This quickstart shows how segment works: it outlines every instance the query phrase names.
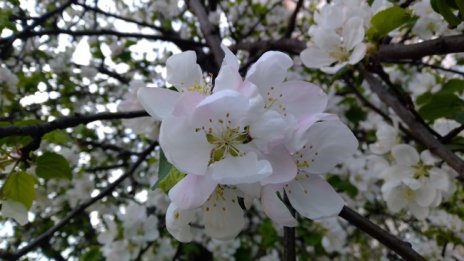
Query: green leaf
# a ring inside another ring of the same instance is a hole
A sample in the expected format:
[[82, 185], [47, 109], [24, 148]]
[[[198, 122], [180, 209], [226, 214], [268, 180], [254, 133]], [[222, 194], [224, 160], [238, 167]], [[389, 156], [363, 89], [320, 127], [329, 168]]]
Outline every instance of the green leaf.
[[460, 93], [464, 92], [464, 80], [458, 79], [452, 79], [450, 80], [444, 84], [442, 90], [439, 92], [442, 93]]
[[438, 1], [435, 1], [436, 8], [438, 9], [438, 13], [443, 16], [443, 17], [448, 24], [453, 28], [457, 26], [461, 23], [461, 21], [453, 12], [450, 5], [445, 1], [441, 0], [436, 0]]
[[279, 239], [279, 237], [270, 219], [266, 219], [260, 224], [259, 229], [259, 231], [262, 237], [261, 241], [264, 247], [268, 248], [274, 246], [274, 245]]
[[337, 191], [341, 191], [347, 193], [349, 196], [354, 197], [358, 194], [358, 190], [353, 184], [352, 185], [348, 179], [343, 179], [338, 176], [333, 176], [329, 178], [328, 181]]
[[419, 108], [418, 112], [425, 120], [433, 122], [435, 120], [439, 118], [446, 118], [458, 120], [461, 120], [462, 116], [461, 113], [464, 112], [464, 101], [454, 94], [444, 93], [437, 93], [431, 97], [428, 103]]
[[83, 255], [80, 259], [82, 261], [98, 261], [103, 260], [103, 256], [98, 247], [93, 247]]
[[158, 187], [160, 182], [166, 178], [170, 171], [173, 166], [170, 162], [168, 162], [162, 149], [160, 149], [159, 167], [158, 172], [158, 179], [157, 181], [152, 187], [153, 190], [157, 188]]
[[72, 140], [71, 139], [69, 135], [66, 131], [59, 129], [58, 129], [44, 135], [42, 138], [44, 140], [50, 143], [61, 144], [65, 144]]
[[170, 170], [167, 176], [162, 179], [159, 183], [159, 188], [161, 189], [166, 193], [168, 193], [171, 188], [175, 185], [182, 179], [184, 178], [186, 174], [180, 171], [176, 168], [173, 165]]
[[55, 178], [72, 180], [72, 174], [71, 169], [67, 160], [62, 156], [58, 154], [51, 152], [45, 152], [44, 154], [37, 158], [36, 165], [37, 163], [36, 170], [36, 175], [45, 179], [51, 179]]
[[9, 175], [5, 182], [1, 191], [1, 194], [3, 198], [22, 203], [28, 210], [32, 205], [32, 203], [35, 198], [35, 188], [34, 186], [36, 181], [33, 176], [25, 172], [17, 172]]
[[404, 9], [396, 6], [383, 10], [374, 15], [371, 19], [371, 26], [368, 30], [366, 34], [370, 40], [377, 40], [385, 36], [390, 32], [398, 28], [406, 23], [410, 21], [411, 17], [408, 12]]

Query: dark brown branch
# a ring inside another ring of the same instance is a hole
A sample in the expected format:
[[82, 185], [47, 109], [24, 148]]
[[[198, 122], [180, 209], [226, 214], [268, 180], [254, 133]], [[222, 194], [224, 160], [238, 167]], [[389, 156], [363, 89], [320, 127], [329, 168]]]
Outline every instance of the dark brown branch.
[[403, 44], [389, 45], [381, 45], [378, 50], [374, 55], [375, 59], [379, 61], [415, 60], [426, 56], [437, 55], [442, 55], [451, 53], [455, 53], [464, 52], [464, 35], [456, 35], [452, 36], [446, 36], [431, 40], [420, 42], [420, 43], [404, 45]]
[[52, 237], [54, 233], [58, 231], [62, 228], [71, 220], [87, 208], [103, 198], [110, 195], [113, 190], [127, 178], [133, 174], [136, 170], [145, 160], [148, 156], [154, 149], [158, 145], [155, 141], [145, 150], [141, 154], [136, 162], [131, 166], [129, 170], [106, 188], [99, 194], [93, 198], [89, 199], [75, 208], [63, 219], [55, 225], [33, 240], [29, 244], [24, 247], [20, 249], [15, 253], [10, 256], [10, 260], [16, 260], [34, 249], [40, 245], [45, 241], [47, 241]]
[[298, 14], [300, 10], [303, 5], [304, 0], [298, 0], [294, 11], [289, 19], [288, 26], [284, 37], [286, 38], [290, 38], [295, 28], [296, 20]]
[[199, 0], [188, 0], [187, 4], [190, 10], [194, 13], [197, 18], [200, 25], [201, 32], [202, 32], [207, 44], [210, 49], [213, 56], [215, 62], [217, 66], [221, 65], [224, 55], [224, 54], [221, 48], [221, 40], [218, 29], [213, 26], [208, 19], [208, 15], [204, 6]]
[[441, 139], [441, 142], [445, 144], [451, 142], [451, 140], [464, 130], [464, 124], [452, 130]]
[[76, 31], [65, 29], [54, 29], [56, 30], [51, 30], [31, 31], [22, 35], [17, 37], [24, 39], [37, 36], [52, 35], [57, 35], [64, 34], [77, 37], [78, 36], [99, 36], [108, 35], [123, 38], [129, 38], [146, 39], [153, 40], [168, 41], [173, 43], [177, 45], [186, 45], [191, 46], [191, 48], [204, 46], [204, 44], [193, 41], [187, 40], [172, 36], [162, 35], [148, 34], [136, 33], [122, 32], [104, 29], [100, 30], [94, 30]]
[[123, 119], [140, 117], [149, 116], [145, 111], [133, 111], [131, 112], [119, 112], [115, 113], [107, 112], [99, 113], [92, 115], [79, 115], [60, 118], [50, 122], [40, 124], [23, 126], [12, 126], [4, 127], [0, 128], [0, 138], [11, 136], [38, 136], [40, 137], [47, 133], [57, 129], [64, 129], [77, 126], [81, 124], [86, 124], [90, 122], [101, 120], [106, 120]]
[[366, 71], [363, 71], [364, 76], [373, 92], [377, 94], [380, 100], [393, 109], [396, 113], [408, 127], [410, 131], [416, 138], [419, 141], [429, 149], [434, 154], [442, 159], [459, 174], [458, 178], [462, 180], [464, 179], [464, 161], [449, 150], [438, 140], [431, 134], [425, 126], [418, 121], [413, 113], [405, 107], [405, 105], [394, 95], [385, 88], [380, 80], [376, 78], [370, 73]]
[[411, 246], [408, 242], [403, 241], [381, 228], [350, 208], [345, 205], [339, 215], [339, 216], [369, 235], [376, 239], [387, 247], [392, 250], [399, 255], [405, 260], [412, 260], [410, 261], [418, 260], [422, 261], [426, 259], [416, 252]]

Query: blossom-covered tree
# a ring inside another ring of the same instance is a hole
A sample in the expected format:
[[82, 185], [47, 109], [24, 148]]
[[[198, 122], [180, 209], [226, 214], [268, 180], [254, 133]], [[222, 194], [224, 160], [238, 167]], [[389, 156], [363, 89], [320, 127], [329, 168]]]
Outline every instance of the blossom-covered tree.
[[81, 0], [41, 1], [4, 0], [0, 5], [0, 258], [7, 260], [380, 260], [464, 260], [464, 55], [464, 3], [459, 0], [380, 0], [285, 1], [265, 0], [235, 1], [193, 0], [144, 1], [133, 0], [93, 1]]

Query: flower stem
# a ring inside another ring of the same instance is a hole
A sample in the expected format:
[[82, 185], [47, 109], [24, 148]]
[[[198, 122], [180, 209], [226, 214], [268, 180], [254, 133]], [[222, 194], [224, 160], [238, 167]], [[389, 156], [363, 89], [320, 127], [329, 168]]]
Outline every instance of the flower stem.
[[283, 260], [286, 261], [294, 261], [296, 260], [295, 241], [295, 228], [293, 227], [284, 227], [284, 253]]

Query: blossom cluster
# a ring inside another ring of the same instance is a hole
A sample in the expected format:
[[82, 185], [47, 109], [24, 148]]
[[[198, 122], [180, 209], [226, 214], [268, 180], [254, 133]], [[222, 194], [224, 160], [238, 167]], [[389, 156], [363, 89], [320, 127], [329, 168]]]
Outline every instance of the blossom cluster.
[[354, 65], [363, 59], [366, 53], [367, 46], [364, 42], [365, 33], [370, 25], [370, 19], [375, 13], [392, 5], [392, 4], [384, 0], [377, 0], [369, 6], [366, 1], [356, 0], [345, 1], [339, 0], [322, 7], [319, 13], [314, 15], [315, 25], [311, 26], [309, 33], [311, 37], [308, 47], [300, 55], [301, 59], [305, 66], [312, 68], [317, 68], [326, 73], [335, 73], [344, 66], [348, 64]]
[[276, 223], [287, 226], [295, 226], [297, 222], [285, 205], [283, 197], [288, 197], [289, 204], [303, 216], [312, 219], [317, 219], [338, 215], [345, 202], [320, 175], [342, 162], [356, 150], [358, 144], [356, 138], [346, 125], [333, 114], [324, 113], [328, 98], [318, 86], [304, 81], [285, 81], [287, 71], [293, 63], [290, 57], [283, 53], [274, 51], [264, 53], [258, 61], [250, 67], [245, 79], [239, 75], [239, 60], [230, 50], [223, 46], [225, 57], [213, 87], [205, 82], [194, 52], [188, 51], [174, 55], [167, 60], [167, 81], [176, 87], [178, 91], [165, 88], [142, 88], [137, 92], [141, 104], [154, 118], [162, 121], [159, 142], [166, 157], [177, 169], [186, 174], [169, 192], [171, 202], [166, 215], [166, 225], [170, 233], [180, 241], [187, 242], [193, 239], [190, 227], [196, 212], [201, 212], [206, 233], [217, 239], [230, 239], [235, 237], [245, 225], [244, 213], [239, 201], [243, 199], [244, 205], [248, 205], [256, 198], [260, 198], [265, 213]]

